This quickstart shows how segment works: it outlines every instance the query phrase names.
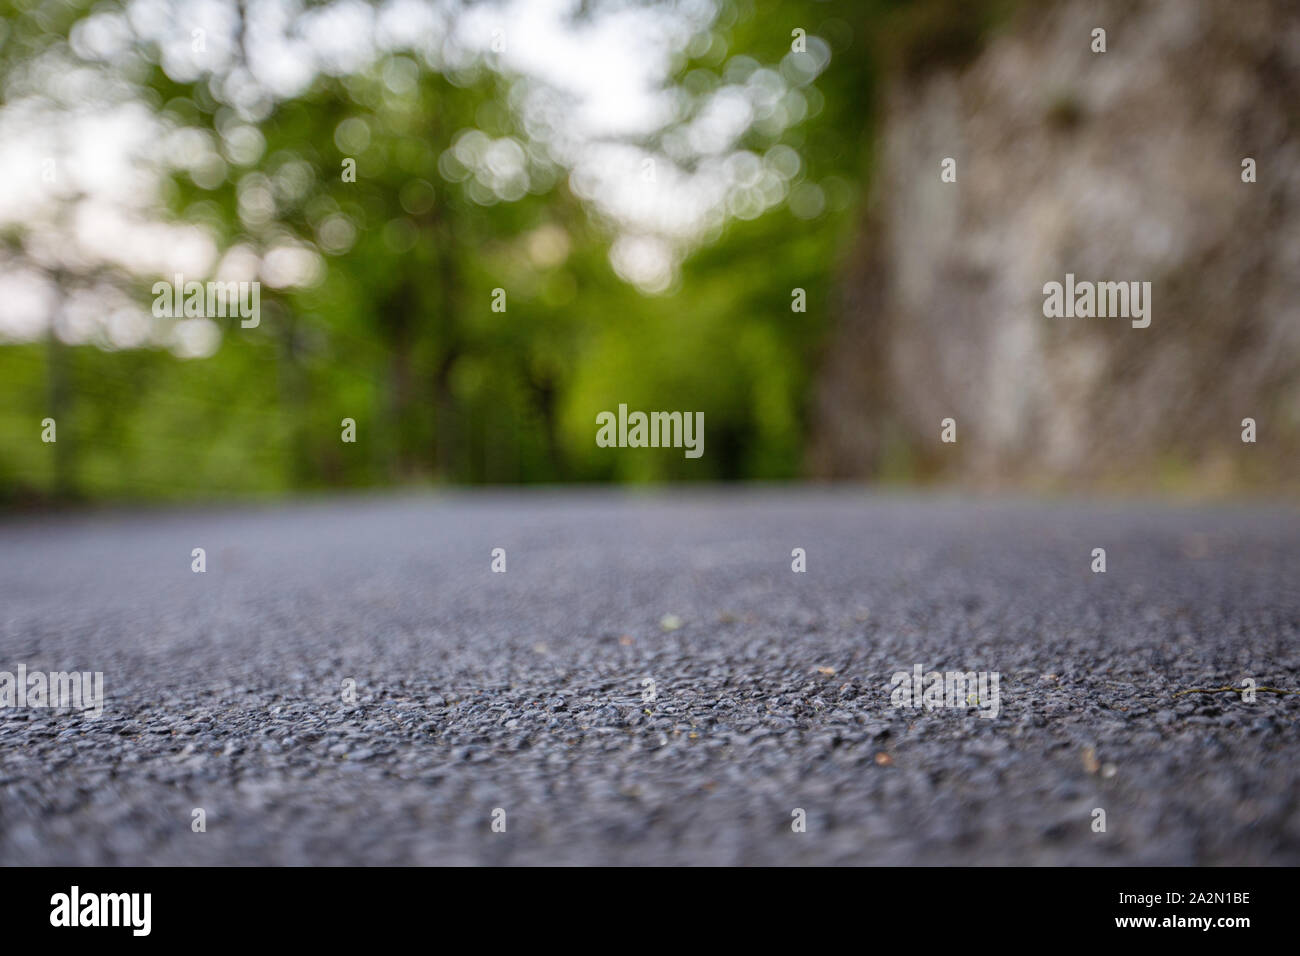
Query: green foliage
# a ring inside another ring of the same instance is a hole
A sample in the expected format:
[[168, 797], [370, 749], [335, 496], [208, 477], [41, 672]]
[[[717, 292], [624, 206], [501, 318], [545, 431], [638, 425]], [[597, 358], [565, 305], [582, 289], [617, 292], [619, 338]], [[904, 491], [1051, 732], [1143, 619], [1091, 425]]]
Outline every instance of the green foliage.
[[[827, 329], [840, 252], [852, 232], [868, 166], [876, 72], [868, 37], [893, 5], [868, 5], [847, 17], [812, 1], [724, 5], [705, 54], [682, 57], [672, 81], [687, 93], [715, 87], [737, 56], [774, 69], [789, 50], [791, 27], [827, 40], [833, 61], [808, 94], [809, 116], [778, 132], [749, 131], [740, 145], [759, 153], [782, 144], [800, 153], [798, 178], [825, 198], [824, 211], [801, 220], [783, 202], [752, 221], [735, 220], [685, 260], [679, 282], [663, 295], [645, 295], [616, 276], [609, 262], [610, 228], [569, 191], [567, 173], [533, 148], [511, 103], [515, 79], [482, 66], [451, 78], [421, 66], [414, 85], [400, 93], [385, 85], [386, 71], [409, 72], [416, 60], [399, 53], [356, 76], [323, 76], [256, 125], [265, 147], [243, 165], [227, 156], [226, 173], [215, 186], [181, 169], [169, 181], [163, 198], [176, 220], [204, 224], [223, 250], [242, 244], [262, 253], [289, 242], [319, 251], [320, 282], [304, 288], [263, 288], [261, 326], [246, 330], [230, 319], [215, 356], [183, 361], [156, 347], [115, 351], [53, 343], [0, 346], [0, 493], [12, 500], [59, 494], [114, 498], [183, 498], [432, 480], [470, 482], [788, 478], [800, 474], [810, 379]], [[623, 403], [635, 408], [705, 412], [706, 455], [695, 461], [670, 448], [612, 455], [594, 445], [595, 415]], [[209, 88], [209, 78], [177, 83], [155, 64], [143, 78], [141, 96], [171, 125], [203, 130], [218, 144], [236, 121]], [[446, 157], [468, 130], [526, 147], [527, 192], [491, 196]], [[21, 15], [0, 50], [6, 70], [14, 66], [15, 38], [32, 34], [30, 15]], [[39, 420], [58, 407], [59, 449], [39, 443]], [[58, 42], [76, 18], [43, 22], [39, 42]], [[357, 420], [356, 445], [339, 439], [345, 416]], [[794, 288], [806, 290], [807, 312], [790, 311]], [[507, 290], [507, 311], [492, 311], [493, 289]], [[356, 160], [356, 182], [341, 176], [345, 159]]]

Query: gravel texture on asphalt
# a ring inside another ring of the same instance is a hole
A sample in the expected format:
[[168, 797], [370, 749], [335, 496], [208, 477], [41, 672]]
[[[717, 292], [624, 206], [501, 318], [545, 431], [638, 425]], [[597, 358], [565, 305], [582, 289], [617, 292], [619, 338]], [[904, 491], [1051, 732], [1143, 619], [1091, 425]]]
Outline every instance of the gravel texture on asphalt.
[[[103, 671], [103, 716], [32, 707], [0, 709], [0, 864], [982, 864], [1300, 864], [1300, 695], [1174, 694], [1254, 680], [1260, 687], [1300, 690], [1300, 514], [1285, 506], [1186, 508], [1134, 503], [1094, 505], [868, 494], [859, 490], [723, 490], [471, 492], [316, 500], [288, 506], [11, 517], [0, 523], [0, 671]], [[892, 707], [890, 675], [916, 667], [999, 673], [999, 715], [982, 718], [974, 705], [930, 710]], [[191, 572], [191, 549], [206, 548], [207, 572]], [[806, 549], [807, 573], [792, 573], [792, 548]], [[507, 573], [489, 570], [496, 547], [506, 549]], [[1096, 547], [1106, 548], [1107, 573], [1090, 571]], [[193, 809], [205, 810], [206, 832], [192, 831]], [[492, 831], [494, 809], [505, 810], [505, 832]], [[793, 831], [796, 807], [806, 811], [806, 832]], [[356, 681], [356, 703], [344, 702], [345, 680]], [[1105, 810], [1106, 832], [1094, 832], [1095, 808]]]

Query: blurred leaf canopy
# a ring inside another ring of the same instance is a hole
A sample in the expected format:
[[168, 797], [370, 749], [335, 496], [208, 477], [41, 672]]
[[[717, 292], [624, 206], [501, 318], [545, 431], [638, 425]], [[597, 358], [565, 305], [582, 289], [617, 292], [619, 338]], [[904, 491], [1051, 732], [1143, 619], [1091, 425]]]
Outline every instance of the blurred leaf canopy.
[[[800, 474], [809, 379], [823, 338], [839, 253], [851, 239], [868, 166], [874, 68], [868, 30], [897, 4], [855, 5], [848, 13], [815, 1], [574, 5], [568, 23], [574, 30], [610, 15], [640, 15], [675, 25], [659, 92], [671, 109], [651, 128], [581, 139], [572, 92], [518, 68], [489, 41], [466, 45], [463, 27], [484, 5], [344, 2], [267, 4], [6, 0], [0, 43], [0, 135], [19, 128], [41, 133], [25, 156], [39, 198], [0, 219], [0, 277], [30, 290], [41, 315], [0, 330], [0, 495], [12, 500], [49, 497], [173, 498], [426, 481], [477, 482], [779, 478]], [[202, 327], [149, 315], [153, 282], [173, 279], [163, 254], [192, 248], [196, 233], [211, 250], [204, 270], [185, 279], [261, 278], [261, 325], [245, 330], [233, 316]], [[632, 408], [705, 412], [707, 455], [694, 461], [669, 448], [612, 456], [594, 446], [595, 414], [624, 402]], [[149, 135], [128, 185], [93, 194], [95, 146], [68, 147], [66, 136], [96, 115], [125, 115]], [[276, 24], [285, 43], [321, 47], [310, 75], [276, 87], [249, 51]], [[151, 266], [88, 250], [80, 238], [99, 215], [114, 247], [118, 222], [150, 228]], [[371, 24], [372, 48], [364, 57], [325, 47], [313, 31], [325, 17]], [[386, 19], [397, 11], [430, 28], [405, 41]], [[58, 420], [58, 444], [39, 442], [44, 417]], [[357, 421], [357, 443], [340, 442], [341, 419]], [[791, 311], [793, 289], [805, 289], [807, 312]], [[115, 198], [130, 210], [117, 220], [102, 211]], [[493, 311], [494, 290], [505, 290], [506, 311]], [[58, 174], [35, 179], [45, 155]], [[798, 29], [807, 52], [791, 50]]]

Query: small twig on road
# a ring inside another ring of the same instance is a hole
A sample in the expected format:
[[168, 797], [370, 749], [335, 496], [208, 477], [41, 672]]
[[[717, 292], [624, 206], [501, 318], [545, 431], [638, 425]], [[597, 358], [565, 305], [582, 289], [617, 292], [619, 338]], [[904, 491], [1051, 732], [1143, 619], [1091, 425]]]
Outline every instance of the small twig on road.
[[[1252, 688], [1225, 686], [1216, 688], [1191, 688], [1176, 692], [1171, 696], [1175, 697], [1195, 693], [1210, 693], [1231, 692], [1242, 693]], [[1261, 686], [1252, 689], [1258, 692], [1268, 692], [1283, 695], [1293, 695], [1300, 694], [1300, 691], [1281, 689], [1271, 687]]]

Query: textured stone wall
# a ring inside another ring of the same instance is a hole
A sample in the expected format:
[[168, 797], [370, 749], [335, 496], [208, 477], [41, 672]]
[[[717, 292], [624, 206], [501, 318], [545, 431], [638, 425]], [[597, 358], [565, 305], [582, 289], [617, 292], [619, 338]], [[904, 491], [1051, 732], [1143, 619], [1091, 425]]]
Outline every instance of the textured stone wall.
[[[1204, 490], [1285, 489], [1300, 479], [1300, 4], [1267, 0], [1162, 0], [1154, 2], [1024, 4], [967, 66], [896, 78], [889, 86], [870, 202], [857, 246], [846, 265], [815, 405], [810, 471], [828, 477], [929, 476], [1095, 487], [1158, 483]], [[1140, 330], [1121, 318], [1045, 318], [1043, 286], [1069, 272], [1078, 279], [1152, 282], [1151, 326]], [[1242, 445], [1240, 422], [1247, 416], [1258, 421], [1258, 444]], [[940, 419], [958, 422], [957, 444], [940, 443]], [[941, 160], [957, 159], [957, 182], [941, 182]], [[1090, 50], [1094, 27], [1106, 28], [1106, 53]], [[1244, 157], [1257, 161], [1257, 183], [1242, 183]]]

